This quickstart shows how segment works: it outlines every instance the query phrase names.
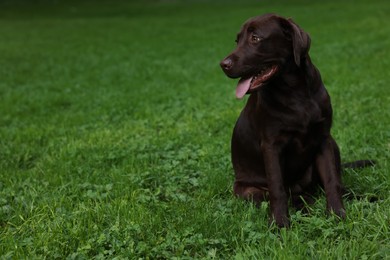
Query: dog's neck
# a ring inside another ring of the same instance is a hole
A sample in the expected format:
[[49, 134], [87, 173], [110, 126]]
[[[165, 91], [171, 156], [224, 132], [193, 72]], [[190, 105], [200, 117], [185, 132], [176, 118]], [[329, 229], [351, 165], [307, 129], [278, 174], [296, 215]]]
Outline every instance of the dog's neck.
[[292, 62], [286, 62], [281, 68], [280, 72], [270, 83], [260, 90], [258, 94], [265, 97], [269, 95], [274, 95], [281, 96], [285, 95], [292, 96], [290, 95], [299, 96], [309, 96], [318, 91], [318, 88], [321, 84], [321, 76], [319, 72], [312, 62], [308, 54], [303, 58], [299, 66]]
[[[295, 113], [294, 110], [301, 111], [300, 106], [312, 106], [312, 99], [311, 97], [321, 90], [319, 86], [323, 86], [321, 82], [321, 77], [319, 72], [311, 62], [310, 57], [305, 58], [299, 67], [294, 63], [291, 65], [284, 67], [274, 79], [249, 97], [247, 107], [251, 107], [250, 110], [254, 109], [253, 111], [272, 107], [272, 111], [278, 111], [281, 113]], [[287, 64], [292, 64], [288, 62]]]

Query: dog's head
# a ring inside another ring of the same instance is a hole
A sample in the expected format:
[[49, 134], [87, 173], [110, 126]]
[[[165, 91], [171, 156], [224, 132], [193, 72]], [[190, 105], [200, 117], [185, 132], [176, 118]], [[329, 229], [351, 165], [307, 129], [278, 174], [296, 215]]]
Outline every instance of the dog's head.
[[295, 66], [300, 67], [303, 59], [306, 57], [310, 47], [310, 37], [290, 19], [286, 19], [282, 17], [272, 14], [267, 14], [249, 19], [242, 27], [236, 38], [237, 45], [236, 49], [220, 63], [223, 70], [228, 77], [235, 78], [241, 78], [236, 89], [236, 96], [241, 99], [246, 93], [251, 93], [272, 80], [287, 62], [295, 64]]

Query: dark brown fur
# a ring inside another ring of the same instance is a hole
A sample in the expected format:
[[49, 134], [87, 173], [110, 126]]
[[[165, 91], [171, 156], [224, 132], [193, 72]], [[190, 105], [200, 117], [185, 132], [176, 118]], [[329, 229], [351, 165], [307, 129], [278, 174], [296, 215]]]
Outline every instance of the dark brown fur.
[[[272, 218], [279, 227], [289, 226], [288, 207], [289, 198], [298, 208], [303, 205], [303, 200], [310, 200], [319, 187], [324, 188], [327, 204], [327, 210], [345, 218], [345, 210], [343, 204], [339, 148], [330, 133], [332, 121], [332, 108], [330, 98], [321, 79], [320, 73], [311, 61], [308, 53], [310, 46], [310, 36], [290, 20], [271, 14], [266, 14], [248, 20], [243, 26], [237, 37], [237, 48], [220, 63], [226, 75], [232, 78], [247, 77], [256, 73], [259, 68], [271, 64], [277, 64], [278, 72], [262, 86], [251, 92], [247, 103], [235, 125], [231, 144], [233, 165], [235, 173], [234, 193], [238, 196], [258, 203], [269, 199]], [[254, 44], [252, 39], [254, 34], [259, 35], [262, 39]]]

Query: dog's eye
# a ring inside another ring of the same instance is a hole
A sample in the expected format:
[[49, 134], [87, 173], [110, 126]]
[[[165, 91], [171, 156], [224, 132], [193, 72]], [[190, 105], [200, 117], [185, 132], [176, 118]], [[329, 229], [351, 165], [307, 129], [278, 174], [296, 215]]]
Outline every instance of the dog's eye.
[[261, 39], [258, 35], [254, 34], [252, 34], [251, 37], [251, 39], [250, 39], [252, 43], [257, 43], [261, 41]]

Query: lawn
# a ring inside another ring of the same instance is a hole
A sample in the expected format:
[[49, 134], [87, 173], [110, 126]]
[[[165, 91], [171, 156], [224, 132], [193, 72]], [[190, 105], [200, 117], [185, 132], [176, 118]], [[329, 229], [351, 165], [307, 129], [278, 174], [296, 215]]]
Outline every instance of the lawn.
[[[0, 0], [0, 259], [113, 259], [340, 259], [390, 259], [390, 90], [390, 4], [388, 0], [274, 1], [177, 1], [14, 1]], [[235, 81], [224, 76], [218, 62], [234, 48], [235, 35], [246, 18], [267, 12], [275, 12], [292, 18], [311, 35], [312, 45], [310, 53], [313, 61], [319, 69], [332, 98], [334, 113], [333, 134], [340, 147], [343, 161], [374, 158], [377, 166], [360, 170], [345, 170], [343, 177], [344, 183], [363, 199], [346, 200], [347, 218], [343, 222], [325, 214], [325, 197], [320, 196], [307, 215], [290, 209], [292, 228], [280, 230], [268, 223], [268, 204], [264, 203], [258, 208], [235, 198], [232, 193], [233, 172], [230, 160], [230, 140], [232, 128], [246, 100], [235, 100]], [[368, 202], [373, 195], [379, 198], [376, 202]]]

